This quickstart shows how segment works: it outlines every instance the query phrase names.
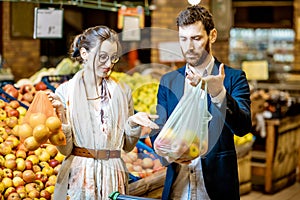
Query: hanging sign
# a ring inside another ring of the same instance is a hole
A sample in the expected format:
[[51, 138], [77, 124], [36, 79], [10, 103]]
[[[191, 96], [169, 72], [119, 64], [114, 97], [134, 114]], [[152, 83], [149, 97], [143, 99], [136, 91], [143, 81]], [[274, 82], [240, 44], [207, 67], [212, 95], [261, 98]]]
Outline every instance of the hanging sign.
[[34, 33], [33, 37], [34, 39], [39, 38], [62, 38], [63, 36], [63, 9], [52, 9], [54, 8], [45, 9], [35, 8], [34, 23]]
[[128, 19], [128, 18], [126, 19], [126, 16], [136, 17], [139, 18], [139, 28], [144, 28], [144, 20], [145, 22], [144, 10], [142, 6], [133, 7], [129, 7], [123, 6], [118, 10], [118, 29], [122, 29], [124, 26], [124, 20], [129, 20]]

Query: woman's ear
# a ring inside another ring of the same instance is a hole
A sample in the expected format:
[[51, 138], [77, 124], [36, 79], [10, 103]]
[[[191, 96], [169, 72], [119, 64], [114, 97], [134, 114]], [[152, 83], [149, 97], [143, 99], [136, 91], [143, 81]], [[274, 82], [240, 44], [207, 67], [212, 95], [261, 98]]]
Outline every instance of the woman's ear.
[[88, 54], [87, 50], [83, 47], [81, 47], [80, 50], [80, 54], [83, 60], [86, 60], [88, 58]]
[[211, 30], [210, 33], [210, 37], [209, 35], [211, 43], [214, 43], [216, 41], [217, 37], [217, 31], [215, 28]]

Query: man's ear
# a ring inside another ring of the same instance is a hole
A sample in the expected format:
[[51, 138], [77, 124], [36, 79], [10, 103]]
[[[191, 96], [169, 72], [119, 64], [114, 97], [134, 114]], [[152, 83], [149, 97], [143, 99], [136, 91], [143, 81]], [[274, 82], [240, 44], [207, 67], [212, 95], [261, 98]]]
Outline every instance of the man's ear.
[[80, 50], [80, 54], [83, 60], [86, 60], [88, 58], [88, 54], [87, 50], [83, 47], [81, 47]]
[[214, 43], [217, 39], [217, 31], [215, 28], [210, 31], [210, 37], [209, 35], [211, 43]]

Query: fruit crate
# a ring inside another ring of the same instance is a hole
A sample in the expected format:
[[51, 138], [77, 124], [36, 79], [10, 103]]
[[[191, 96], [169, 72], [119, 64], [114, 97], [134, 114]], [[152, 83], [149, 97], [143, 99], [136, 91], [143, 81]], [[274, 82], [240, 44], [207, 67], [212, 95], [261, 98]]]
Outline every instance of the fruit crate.
[[45, 83], [49, 89], [50, 89], [54, 92], [57, 87], [61, 84], [71, 79], [74, 75], [75, 74], [70, 74], [66, 75], [53, 75], [43, 76], [41, 80], [41, 81]]
[[29, 107], [14, 97], [5, 92], [1, 87], [0, 89], [0, 93], [1, 99], [7, 102], [13, 101], [14, 100], [19, 102], [20, 106], [24, 107], [24, 108], [28, 109]]
[[133, 181], [129, 182], [129, 193], [130, 195], [147, 197], [151, 197], [158, 198], [161, 193], [162, 188], [164, 183], [165, 173], [165, 167], [162, 166], [159, 160], [159, 155], [155, 154], [154, 150], [141, 141], [139, 141], [136, 145], [138, 156], [139, 159], [150, 158], [154, 161], [159, 163], [161, 167], [157, 168], [153, 166], [153, 171], [149, 174], [143, 177], [135, 175], [137, 174], [135, 173], [130, 173], [130, 177], [136, 179]]

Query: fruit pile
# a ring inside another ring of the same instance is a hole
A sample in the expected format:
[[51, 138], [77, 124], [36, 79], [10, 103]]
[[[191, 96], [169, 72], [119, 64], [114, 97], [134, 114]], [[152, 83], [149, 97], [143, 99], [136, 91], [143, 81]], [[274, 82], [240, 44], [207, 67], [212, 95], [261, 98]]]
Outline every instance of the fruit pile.
[[188, 160], [192, 160], [205, 153], [206, 153], [208, 147], [207, 142], [206, 140], [200, 140], [200, 138], [192, 131], [188, 130], [183, 134], [181, 135], [185, 137], [181, 137], [175, 133], [174, 132], [171, 128], [168, 128], [160, 135], [157, 138], [154, 144], [154, 147], [157, 153], [162, 156], [167, 157], [171, 160], [175, 160], [180, 159], [188, 161]]
[[[16, 107], [17, 103], [15, 102], [6, 102], [0, 99], [0, 114], [1, 112], [0, 128], [0, 200], [5, 199], [9, 200], [16, 199], [42, 199], [47, 200], [51, 199], [54, 189], [56, 181], [56, 177], [62, 162], [65, 156], [60, 153], [54, 145], [46, 143], [42, 145], [34, 150], [30, 150], [26, 148], [24, 143], [21, 142], [19, 135], [22, 131], [20, 131], [19, 126], [21, 124], [26, 113], [26, 109], [21, 106]], [[16, 110], [18, 114], [13, 116], [9, 113], [14, 113], [10, 110]]]
[[153, 151], [146, 147], [145, 148], [145, 144], [138, 142], [138, 143], [131, 152], [125, 153], [123, 150], [121, 156], [124, 161], [129, 172], [134, 176], [140, 178], [144, 178], [151, 175], [156, 172], [160, 170], [164, 169], [160, 161], [157, 157], [153, 152]]
[[119, 72], [112, 72], [111, 77], [124, 82], [131, 88], [134, 105], [134, 109], [137, 111], [150, 113], [155, 115], [156, 111], [157, 97], [156, 97], [158, 89], [159, 82], [157, 79], [153, 79], [151, 75], [143, 75], [137, 72], [136, 72], [131, 76], [125, 73]]

